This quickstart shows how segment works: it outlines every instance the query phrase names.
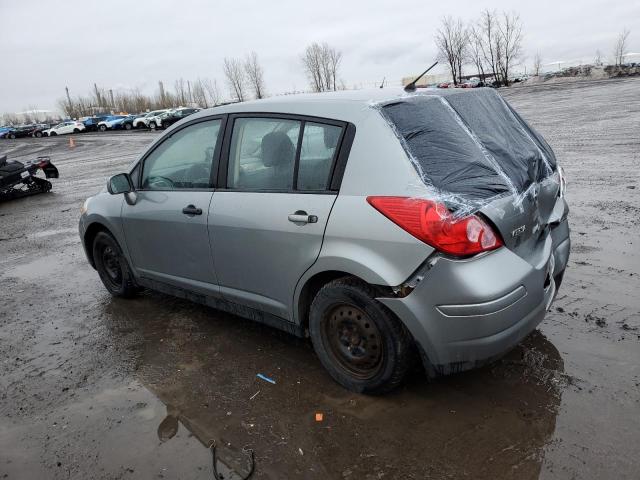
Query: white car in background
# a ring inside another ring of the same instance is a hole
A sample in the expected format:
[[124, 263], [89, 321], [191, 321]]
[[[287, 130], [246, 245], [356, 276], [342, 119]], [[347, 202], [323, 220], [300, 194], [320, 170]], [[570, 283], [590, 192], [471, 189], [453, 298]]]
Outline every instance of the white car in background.
[[167, 109], [163, 109], [159, 110], [152, 111], [148, 113], [142, 117], [135, 119], [133, 123], [133, 128], [149, 128], [149, 122], [152, 117], [156, 117], [169, 111]]
[[85, 126], [82, 122], [76, 121], [65, 121], [53, 127], [42, 132], [43, 136], [53, 136], [66, 134], [79, 133], [85, 130]]

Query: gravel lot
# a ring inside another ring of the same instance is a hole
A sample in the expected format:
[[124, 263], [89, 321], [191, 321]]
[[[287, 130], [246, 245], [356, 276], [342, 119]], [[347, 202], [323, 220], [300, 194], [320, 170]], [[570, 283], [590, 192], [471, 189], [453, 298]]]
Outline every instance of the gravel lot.
[[[244, 447], [255, 451], [255, 478], [365, 479], [482, 478], [493, 479], [638, 478], [640, 462], [640, 79], [513, 88], [503, 93], [519, 112], [544, 134], [567, 171], [573, 245], [571, 260], [558, 298], [543, 324], [525, 342], [496, 364], [429, 384], [417, 371], [401, 390], [380, 398], [351, 394], [335, 384], [321, 367], [309, 343], [234, 316], [150, 292], [128, 301], [110, 298], [86, 260], [76, 231], [81, 202], [102, 188], [108, 176], [123, 170], [158, 134], [149, 132], [78, 135], [75, 149], [68, 148], [68, 137], [0, 141], [0, 151], [20, 160], [48, 153], [61, 172], [51, 193], [0, 204], [0, 279], [4, 291], [0, 305], [0, 478], [19, 479], [212, 478], [210, 444], [215, 441], [221, 463], [240, 472], [248, 465]], [[256, 378], [257, 372], [276, 379], [275, 386]], [[315, 412], [323, 412], [323, 422], [315, 422]]]

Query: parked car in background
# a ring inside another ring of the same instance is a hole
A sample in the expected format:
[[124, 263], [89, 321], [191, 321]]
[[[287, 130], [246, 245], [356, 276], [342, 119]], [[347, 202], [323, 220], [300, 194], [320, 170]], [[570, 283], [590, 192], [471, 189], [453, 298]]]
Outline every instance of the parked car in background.
[[0, 127], [0, 138], [4, 138], [6, 134], [14, 128], [15, 127], [9, 126], [4, 126]]
[[85, 126], [86, 131], [97, 131], [99, 122], [105, 120], [109, 115], [100, 115], [96, 116], [83, 117], [78, 120], [82, 121]]
[[128, 118], [128, 115], [112, 115], [107, 117], [103, 120], [98, 123], [98, 130], [103, 132], [108, 130], [117, 129], [121, 128], [124, 120]]
[[146, 114], [147, 113], [142, 113], [144, 114], [130, 115], [124, 119], [121, 125], [121, 128], [125, 130], [130, 130], [134, 128], [134, 122], [139, 119], [143, 118]]
[[188, 116], [198, 112], [202, 109], [198, 108], [181, 108], [174, 110], [170, 111], [160, 117], [160, 122], [159, 127], [164, 129], [179, 121]]
[[30, 124], [32, 125], [24, 125], [15, 127], [10, 130], [6, 132], [3, 138], [11, 139], [22, 138], [31, 136], [33, 132], [37, 127], [37, 125]]
[[133, 128], [148, 128], [149, 120], [153, 117], [155, 117], [167, 112], [169, 109], [159, 109], [161, 110], [156, 110], [149, 112], [138, 118], [133, 121]]
[[78, 121], [65, 121], [60, 123], [49, 129], [42, 131], [42, 136], [53, 136], [66, 134], [79, 133], [85, 130], [85, 127], [83, 123]]
[[159, 115], [148, 118], [148, 127], [153, 130], [166, 128], [180, 120], [200, 110], [199, 108], [183, 108], [171, 109]]
[[381, 393], [398, 386], [420, 357], [429, 378], [467, 370], [502, 356], [529, 335], [545, 317], [560, 286], [569, 256], [570, 242], [564, 175], [550, 146], [492, 89], [430, 90], [409, 95], [402, 89], [389, 88], [280, 97], [207, 109], [188, 118], [155, 140], [127, 172], [110, 177], [106, 189], [84, 202], [79, 223], [80, 238], [89, 261], [112, 296], [133, 297], [143, 287], [193, 300], [310, 338], [319, 359], [331, 376], [345, 388], [362, 393]]
[[43, 132], [58, 124], [49, 124], [43, 123], [45, 124], [40, 124], [32, 131], [31, 136], [35, 138], [39, 138], [45, 136]]

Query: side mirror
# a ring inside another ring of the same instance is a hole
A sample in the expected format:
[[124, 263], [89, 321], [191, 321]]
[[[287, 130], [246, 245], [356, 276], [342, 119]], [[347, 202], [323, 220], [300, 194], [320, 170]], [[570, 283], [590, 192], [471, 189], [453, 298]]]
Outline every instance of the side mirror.
[[107, 183], [107, 189], [110, 194], [114, 195], [123, 193], [127, 193], [131, 192], [135, 190], [130, 176], [128, 173], [123, 173], [112, 176]]

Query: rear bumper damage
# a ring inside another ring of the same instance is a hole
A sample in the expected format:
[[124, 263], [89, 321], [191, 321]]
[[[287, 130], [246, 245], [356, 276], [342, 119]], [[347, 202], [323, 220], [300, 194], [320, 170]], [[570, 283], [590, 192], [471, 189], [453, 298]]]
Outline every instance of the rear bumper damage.
[[542, 321], [556, 294], [556, 281], [560, 281], [568, 260], [570, 245], [568, 224], [566, 220], [555, 226], [541, 245], [534, 260], [526, 261], [508, 249], [504, 248], [467, 260], [458, 260], [442, 257], [429, 264], [411, 293], [402, 298], [392, 297], [378, 299], [403, 320], [422, 350], [429, 375], [435, 376], [471, 369], [500, 357], [514, 347]]

